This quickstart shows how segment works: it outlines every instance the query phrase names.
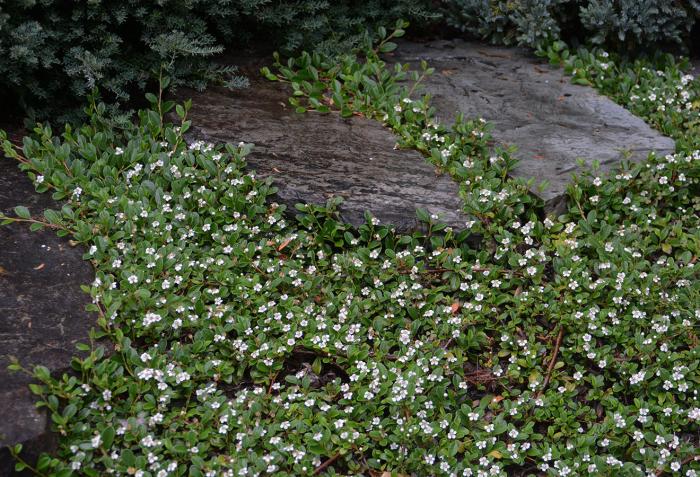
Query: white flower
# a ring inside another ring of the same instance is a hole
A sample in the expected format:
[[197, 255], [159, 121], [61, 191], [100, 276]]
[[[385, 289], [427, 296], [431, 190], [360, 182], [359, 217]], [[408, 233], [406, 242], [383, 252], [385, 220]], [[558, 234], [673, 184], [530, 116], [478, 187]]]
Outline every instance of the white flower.
[[630, 377], [629, 381], [631, 385], [635, 385], [641, 382], [645, 379], [645, 371], [643, 370], [639, 372], [634, 374]]
[[148, 312], [144, 318], [143, 323], [145, 327], [149, 326], [154, 323], [161, 321], [162, 317], [156, 313]]

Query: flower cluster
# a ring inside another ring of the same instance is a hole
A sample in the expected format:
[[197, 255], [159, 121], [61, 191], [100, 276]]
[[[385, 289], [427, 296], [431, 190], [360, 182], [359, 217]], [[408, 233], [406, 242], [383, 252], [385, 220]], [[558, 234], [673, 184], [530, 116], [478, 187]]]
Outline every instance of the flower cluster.
[[655, 64], [643, 59], [628, 63], [613, 61], [607, 52], [600, 50], [589, 51], [582, 49], [566, 60], [565, 68], [573, 77], [573, 82], [592, 85], [651, 124], [665, 134], [674, 138], [682, 149], [689, 150], [700, 148], [699, 132], [700, 128], [700, 83], [692, 75], [685, 73], [678, 62], [670, 55], [657, 57]]

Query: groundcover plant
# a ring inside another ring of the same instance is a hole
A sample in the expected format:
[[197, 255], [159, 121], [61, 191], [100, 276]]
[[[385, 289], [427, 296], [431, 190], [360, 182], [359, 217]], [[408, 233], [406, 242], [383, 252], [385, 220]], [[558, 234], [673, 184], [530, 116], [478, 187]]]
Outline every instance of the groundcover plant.
[[[33, 386], [62, 438], [58, 453], [29, 464], [38, 475], [231, 476], [275, 475], [466, 476], [551, 475], [696, 476], [700, 416], [697, 331], [700, 318], [700, 287], [698, 283], [700, 151], [691, 148], [699, 86], [668, 64], [669, 75], [640, 75], [631, 104], [644, 104], [635, 111], [661, 123], [682, 107], [688, 119], [672, 132], [679, 145], [677, 154], [623, 166], [608, 177], [587, 172], [569, 188], [570, 210], [560, 217], [543, 216], [541, 201], [528, 194], [529, 184], [508, 177], [514, 162], [509, 152], [492, 147], [486, 122], [459, 118], [450, 129], [434, 121], [427, 97], [416, 97], [421, 75], [432, 73], [426, 64], [413, 76], [405, 66], [388, 67], [378, 56], [392, 50], [404, 24], [391, 34], [380, 30], [381, 43], [340, 59], [307, 54], [262, 72], [270, 79], [291, 83], [297, 109], [374, 117], [396, 132], [398, 146], [415, 148], [459, 182], [469, 222], [461, 232], [441, 226], [438, 218], [419, 210], [426, 230], [402, 236], [370, 216], [357, 230], [338, 221], [335, 200], [324, 206], [299, 206], [299, 219], [289, 219], [271, 199], [275, 186], [245, 169], [246, 144], [220, 146], [186, 141], [188, 104], [176, 105], [149, 94], [152, 109], [141, 111], [136, 122], [118, 129], [105, 119], [101, 105], [90, 105], [90, 123], [57, 136], [42, 126], [19, 149], [4, 140], [6, 154], [19, 160], [41, 193], [50, 191], [66, 205], [40, 219], [21, 206], [4, 222], [29, 221], [33, 228], [51, 227], [83, 244], [97, 276], [87, 288], [100, 324], [83, 357], [74, 359], [75, 373], [54, 379], [44, 367], [32, 371], [42, 384]], [[577, 67], [581, 79], [600, 71], [622, 71], [593, 54]], [[686, 101], [671, 105], [653, 87], [675, 92]], [[107, 357], [98, 339], [111, 341], [114, 351]], [[163, 118], [172, 110], [181, 119], [175, 127]]]

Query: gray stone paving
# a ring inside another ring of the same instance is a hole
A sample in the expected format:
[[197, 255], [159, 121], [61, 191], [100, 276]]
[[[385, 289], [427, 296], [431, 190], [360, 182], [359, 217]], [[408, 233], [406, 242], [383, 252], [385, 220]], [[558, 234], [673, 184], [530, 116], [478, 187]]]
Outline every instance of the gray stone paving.
[[674, 142], [650, 127], [644, 121], [591, 88], [572, 84], [562, 70], [551, 68], [523, 50], [515, 48], [502, 48], [456, 40], [417, 44], [408, 42], [401, 44], [392, 60], [417, 65], [424, 59], [436, 72], [426, 80], [425, 91], [431, 94], [440, 120], [452, 122], [457, 112], [462, 112], [468, 118], [481, 117], [495, 124], [492, 133], [498, 144], [518, 146], [516, 156], [520, 161], [514, 175], [537, 180], [536, 184], [544, 180], [550, 185], [540, 194], [552, 207], [562, 200], [572, 173], [576, 171], [579, 157], [589, 164], [598, 159], [604, 171], [614, 168], [621, 159], [644, 160], [652, 150], [664, 155], [674, 150]]
[[[32, 394], [27, 385], [33, 380], [26, 374], [11, 372], [7, 369], [10, 355], [17, 357], [23, 366], [30, 369], [37, 365], [47, 366], [51, 372], [59, 375], [70, 368], [70, 359], [77, 354], [75, 346], [78, 342], [89, 343], [89, 331], [95, 324], [94, 316], [83, 310], [91, 298], [81, 290], [80, 285], [92, 283], [94, 276], [90, 263], [82, 259], [83, 248], [70, 246], [68, 238], [58, 238], [53, 230], [30, 232], [26, 225], [14, 224], [0, 227], [0, 382], [0, 401], [6, 418], [0, 420], [0, 476], [10, 475], [14, 463], [4, 446], [19, 443], [24, 443], [27, 459], [33, 462], [42, 450], [51, 450], [56, 438], [49, 431], [49, 420], [45, 411], [35, 408], [37, 397]], [[15, 162], [0, 156], [0, 211], [10, 215], [15, 205], [26, 205], [33, 215], [41, 216], [45, 208], [59, 208], [48, 194], [37, 194], [25, 173], [19, 170]]]

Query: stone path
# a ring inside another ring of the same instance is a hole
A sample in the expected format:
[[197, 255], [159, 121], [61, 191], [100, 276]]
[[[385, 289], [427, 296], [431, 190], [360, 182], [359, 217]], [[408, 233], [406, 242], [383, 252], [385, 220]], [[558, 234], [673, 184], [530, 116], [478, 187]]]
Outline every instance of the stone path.
[[[54, 231], [30, 232], [27, 226], [15, 224], [0, 227], [0, 366], [0, 401], [6, 418], [0, 420], [0, 470], [0, 476], [10, 475], [14, 464], [4, 446], [24, 442], [28, 460], [33, 461], [44, 450], [48, 450], [55, 444], [54, 437], [48, 431], [49, 422], [45, 412], [35, 408], [36, 397], [29, 391], [27, 384], [32, 381], [27, 375], [8, 371], [8, 355], [16, 356], [26, 368], [42, 364], [58, 375], [69, 368], [71, 358], [76, 354], [75, 343], [89, 342], [88, 331], [95, 325], [94, 318], [84, 310], [91, 298], [80, 289], [81, 284], [91, 283], [94, 277], [91, 265], [81, 258], [84, 251], [81, 247], [72, 247], [67, 239], [57, 237]], [[0, 211], [11, 215], [15, 205], [26, 205], [34, 215], [41, 215], [44, 209], [58, 207], [48, 194], [37, 194], [25, 174], [19, 170], [14, 162], [0, 156]]]
[[536, 185], [546, 179], [550, 185], [540, 194], [553, 207], [563, 199], [572, 172], [576, 171], [579, 157], [589, 164], [598, 159], [604, 171], [613, 168], [628, 154], [631, 160], [644, 160], [653, 149], [663, 155], [674, 150], [674, 142], [650, 127], [644, 121], [589, 87], [574, 85], [561, 69], [553, 69], [520, 49], [496, 47], [457, 40], [422, 44], [403, 42], [396, 51], [395, 60], [418, 65], [424, 59], [436, 72], [424, 83], [441, 120], [451, 122], [459, 110], [468, 118], [482, 117], [494, 124], [492, 135], [500, 144], [518, 146], [516, 156], [520, 162], [513, 175], [536, 179]]

